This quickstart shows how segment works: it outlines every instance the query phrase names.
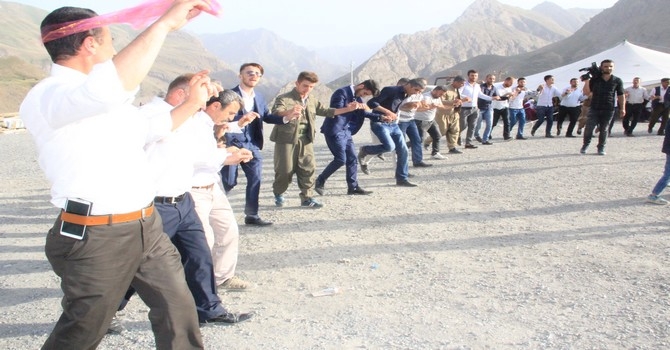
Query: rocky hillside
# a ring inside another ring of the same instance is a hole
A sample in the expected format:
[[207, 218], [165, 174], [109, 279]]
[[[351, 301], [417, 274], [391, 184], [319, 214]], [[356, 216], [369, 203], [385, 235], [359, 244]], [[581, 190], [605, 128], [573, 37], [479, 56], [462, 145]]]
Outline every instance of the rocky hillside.
[[[476, 0], [455, 22], [439, 27], [409, 35], [396, 35], [379, 51], [366, 62], [355, 70], [356, 81], [371, 78], [377, 79], [383, 84], [391, 84], [401, 77], [428, 76], [476, 56], [484, 54], [507, 56], [535, 50], [569, 36], [573, 32], [560, 25], [553, 19], [539, 12], [519, 8], [502, 4], [495, 0]], [[348, 77], [342, 77], [332, 84], [332, 88], [348, 80]]]
[[506, 72], [507, 74], [519, 76], [532, 74], [571, 63], [610, 48], [626, 39], [635, 44], [656, 50], [670, 53], [670, 41], [667, 33], [670, 33], [670, 22], [666, 20], [670, 17], [670, 7], [667, 0], [627, 0], [617, 2], [614, 6], [599, 13], [570, 37], [534, 51], [509, 57], [504, 57], [489, 55], [484, 55], [462, 62], [451, 68], [435, 73], [432, 77], [447, 75], [472, 68], [485, 72]]

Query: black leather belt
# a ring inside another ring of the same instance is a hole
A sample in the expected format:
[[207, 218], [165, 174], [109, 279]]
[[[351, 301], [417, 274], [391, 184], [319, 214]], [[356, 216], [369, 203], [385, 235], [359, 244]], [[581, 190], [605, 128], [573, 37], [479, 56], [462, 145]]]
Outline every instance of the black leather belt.
[[179, 202], [183, 200], [184, 196], [185, 195], [179, 195], [181, 196], [173, 197], [168, 197], [156, 196], [154, 199], [154, 203], [163, 204], [174, 204]]

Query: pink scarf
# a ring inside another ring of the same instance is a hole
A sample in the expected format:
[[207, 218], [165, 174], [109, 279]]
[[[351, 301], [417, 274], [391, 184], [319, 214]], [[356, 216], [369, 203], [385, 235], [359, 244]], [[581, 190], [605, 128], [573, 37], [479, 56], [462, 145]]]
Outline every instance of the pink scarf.
[[[131, 25], [133, 28], [138, 29], [146, 27], [165, 13], [172, 5], [175, 0], [149, 0], [139, 5], [131, 8], [114, 12], [85, 19], [51, 25], [42, 29], [42, 42], [44, 43], [77, 33], [83, 32], [91, 29], [109, 25], [123, 23]], [[217, 17], [221, 12], [221, 7], [217, 0], [209, 0], [209, 9], [202, 10]]]

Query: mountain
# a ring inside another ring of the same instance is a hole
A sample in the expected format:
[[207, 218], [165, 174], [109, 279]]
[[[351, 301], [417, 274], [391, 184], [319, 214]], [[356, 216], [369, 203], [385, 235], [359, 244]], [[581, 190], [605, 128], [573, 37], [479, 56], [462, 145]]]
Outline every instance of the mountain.
[[551, 19], [563, 28], [572, 33], [579, 29], [594, 16], [602, 10], [572, 8], [574, 9], [565, 9], [554, 3], [546, 1], [539, 4], [532, 8], [532, 12], [540, 13]]
[[[39, 33], [39, 24], [49, 12], [29, 6], [10, 2], [0, 1], [0, 63], [2, 67], [0, 74], [0, 112], [16, 112], [27, 91], [38, 81], [47, 75], [51, 62], [40, 40]], [[137, 99], [138, 103], [147, 101], [153, 96], [165, 91], [170, 81], [180, 74], [209, 69], [212, 76], [222, 80], [238, 76], [235, 72], [221, 60], [206, 50], [200, 40], [184, 32], [179, 31], [170, 33], [152, 69], [142, 85]], [[111, 26], [116, 48], [122, 48], [139, 33], [126, 26]]]
[[[446, 70], [436, 72], [433, 76], [442, 76], [472, 68], [484, 72], [504, 72], [508, 75], [520, 76], [533, 74], [574, 62], [610, 48], [626, 39], [634, 44], [660, 51], [670, 53], [670, 43], [666, 35], [670, 30], [670, 24], [667, 20], [670, 16], [670, 8], [666, 0], [627, 0], [619, 1], [611, 8], [604, 10], [593, 18], [570, 37], [534, 51], [509, 57], [483, 55], [460, 63]], [[614, 74], [616, 75], [616, 61]]]
[[[256, 62], [261, 64], [265, 71], [262, 82], [258, 86], [258, 90], [266, 96], [275, 96], [282, 87], [288, 83], [294, 82], [301, 71], [315, 71], [322, 82], [327, 82], [349, 71], [349, 65], [343, 66], [333, 64], [322, 59], [316, 52], [300, 46], [281, 38], [273, 32], [265, 29], [253, 29], [221, 34], [205, 34], [199, 35], [206, 49], [224, 61], [234, 63], [237, 67], [245, 62]], [[233, 81], [224, 81], [225, 87], [232, 87], [238, 84], [238, 78]]]
[[[399, 77], [430, 76], [437, 72], [478, 55], [487, 54], [506, 56], [535, 50], [569, 36], [572, 32], [564, 28], [552, 19], [540, 13], [502, 4], [495, 0], [475, 0], [454, 23], [408, 35], [397, 35], [367, 61], [355, 69], [355, 81], [371, 78], [377, 79], [382, 85], [395, 83]], [[341, 85], [349, 80], [347, 75], [328, 85], [332, 87]]]

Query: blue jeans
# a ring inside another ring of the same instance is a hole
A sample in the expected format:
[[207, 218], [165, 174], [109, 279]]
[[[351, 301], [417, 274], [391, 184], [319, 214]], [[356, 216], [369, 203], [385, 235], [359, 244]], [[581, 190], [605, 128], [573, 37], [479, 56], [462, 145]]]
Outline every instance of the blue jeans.
[[399, 127], [403, 133], [407, 135], [410, 141], [412, 154], [412, 161], [414, 165], [422, 163], [423, 159], [423, 155], [421, 137], [416, 124], [414, 120], [399, 122]]
[[515, 109], [509, 108], [510, 117], [509, 115], [510, 121], [510, 133], [514, 126], [518, 120], [519, 124], [517, 133], [517, 137], [523, 137], [523, 133], [526, 121], [525, 109], [521, 108], [522, 109]]
[[482, 136], [482, 142], [486, 142], [490, 139], [492, 127], [492, 123], [493, 113], [492, 107], [488, 107], [490, 108], [480, 110], [480, 115], [481, 119], [485, 124], [484, 132]]
[[652, 191], [652, 194], [657, 195], [657, 196], [661, 194], [664, 189], [666, 188], [670, 181], [670, 154], [666, 154], [666, 160], [663, 174], [655, 186]]
[[551, 135], [551, 131], [553, 124], [553, 115], [554, 111], [553, 106], [548, 107], [544, 106], [537, 106], [536, 109], [537, 120], [532, 130], [534, 132], [539, 128], [546, 119], [547, 122], [545, 131], [545, 135]]
[[227, 165], [222, 168], [220, 172], [224, 189], [228, 192], [237, 185], [238, 169], [241, 168], [245, 174], [247, 182], [245, 196], [245, 208], [244, 212], [247, 217], [258, 218], [259, 201], [259, 197], [261, 185], [263, 159], [260, 149], [255, 145], [249, 142], [245, 142], [241, 146], [251, 151], [254, 157], [249, 161], [236, 165]]
[[395, 174], [396, 180], [401, 181], [408, 179], [408, 152], [403, 133], [402, 132], [397, 124], [393, 123], [371, 122], [371, 129], [381, 142], [379, 145], [374, 145], [364, 146], [361, 148], [365, 154], [374, 155], [390, 152], [395, 150], [397, 157], [396, 172]]

